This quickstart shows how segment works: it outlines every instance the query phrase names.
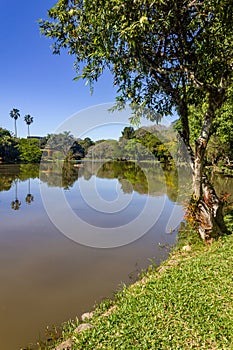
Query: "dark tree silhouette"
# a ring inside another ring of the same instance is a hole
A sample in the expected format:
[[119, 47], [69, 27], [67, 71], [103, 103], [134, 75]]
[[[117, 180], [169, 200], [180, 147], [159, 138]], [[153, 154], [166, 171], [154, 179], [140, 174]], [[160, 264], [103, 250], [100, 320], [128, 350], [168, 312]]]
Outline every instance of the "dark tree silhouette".
[[28, 127], [28, 136], [30, 136], [30, 127], [29, 129], [30, 126], [33, 122], [33, 117], [32, 116], [28, 114], [29, 115], [25, 115], [24, 120]]
[[16, 122], [17, 120], [20, 116], [19, 110], [15, 108], [13, 108], [10, 112], [10, 117], [14, 119], [15, 133], [15, 137], [17, 137], [17, 127]]

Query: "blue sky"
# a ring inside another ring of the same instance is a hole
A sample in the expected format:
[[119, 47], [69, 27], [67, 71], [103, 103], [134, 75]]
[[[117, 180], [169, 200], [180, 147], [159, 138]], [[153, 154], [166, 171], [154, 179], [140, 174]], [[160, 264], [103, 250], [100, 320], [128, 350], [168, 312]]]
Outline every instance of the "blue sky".
[[[47, 10], [55, 4], [56, 0], [17, 0], [5, 1], [1, 0], [0, 5], [0, 43], [1, 47], [0, 62], [0, 126], [14, 131], [13, 122], [9, 115], [11, 109], [16, 108], [20, 109], [21, 116], [18, 120], [18, 137], [24, 137], [28, 134], [23, 115], [29, 114], [35, 118], [31, 128], [31, 135], [46, 135], [57, 130], [64, 121], [72, 115], [78, 114], [77, 127], [84, 123], [82, 113], [76, 113], [90, 107], [90, 114], [88, 118], [94, 120], [94, 125], [104, 123], [119, 122], [120, 124], [97, 129], [93, 137], [98, 138], [98, 129], [100, 138], [116, 138], [120, 136], [121, 123], [127, 120], [129, 112], [112, 116], [104, 112], [102, 118], [93, 112], [92, 106], [108, 103], [113, 103], [116, 91], [113, 87], [111, 74], [106, 72], [95, 86], [93, 96], [90, 92], [84, 81], [73, 81], [75, 74], [73, 63], [74, 59], [65, 53], [61, 55], [52, 55], [51, 41], [41, 36], [37, 20], [46, 17]], [[103, 110], [107, 109], [104, 104]]]

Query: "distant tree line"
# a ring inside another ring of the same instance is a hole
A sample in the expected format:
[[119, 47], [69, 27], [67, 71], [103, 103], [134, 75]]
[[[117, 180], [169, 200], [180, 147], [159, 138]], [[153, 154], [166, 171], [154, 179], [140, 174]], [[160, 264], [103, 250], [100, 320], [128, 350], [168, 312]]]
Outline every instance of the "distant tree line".
[[[13, 137], [9, 131], [0, 127], [0, 157], [2, 162], [9, 163], [39, 163], [43, 156], [43, 161], [60, 159], [70, 161], [80, 160], [84, 158], [89, 159], [121, 160], [152, 161], [157, 160], [164, 163], [181, 162], [185, 159], [176, 132], [179, 127], [179, 122], [174, 122], [168, 127], [160, 126], [142, 127], [135, 130], [132, 126], [126, 127], [122, 130], [122, 134], [119, 140], [99, 140], [95, 142], [88, 137], [82, 139], [74, 137], [71, 133], [67, 131], [57, 134], [49, 134], [45, 137], [39, 138], [27, 137], [29, 138], [19, 138]], [[206, 154], [206, 164], [213, 165], [227, 166], [231, 164], [233, 157], [232, 151], [233, 139], [232, 133], [227, 131], [223, 128], [222, 132], [218, 135], [214, 134], [209, 143]], [[194, 120], [198, 129], [198, 118]], [[233, 123], [230, 117], [228, 124]], [[195, 133], [195, 129], [191, 132]], [[193, 139], [196, 139], [194, 134]]]
[[[122, 135], [117, 142], [117, 140], [103, 140], [97, 141], [94, 145], [90, 147], [86, 156], [88, 158], [94, 159], [133, 160], [141, 161], [146, 160], [157, 160], [166, 162], [170, 160], [172, 156], [169, 150], [172, 146], [175, 150], [177, 142], [172, 129], [164, 128], [164, 140], [161, 139], [161, 133], [158, 129], [152, 128], [145, 128], [143, 127], [136, 130], [130, 126], [123, 128]], [[173, 135], [172, 145], [168, 144], [172, 139], [171, 135]]]
[[[58, 159], [75, 160], [79, 160], [85, 157], [89, 147], [95, 143], [89, 138], [81, 139], [77, 139], [68, 132], [57, 134], [48, 134], [47, 136], [40, 138], [39, 137], [17, 138], [12, 135], [10, 131], [0, 128], [0, 161], [6, 163], [38, 163], [41, 161], [42, 155], [44, 160], [54, 160]], [[49, 150], [49, 156], [46, 156], [46, 152], [48, 153]]]

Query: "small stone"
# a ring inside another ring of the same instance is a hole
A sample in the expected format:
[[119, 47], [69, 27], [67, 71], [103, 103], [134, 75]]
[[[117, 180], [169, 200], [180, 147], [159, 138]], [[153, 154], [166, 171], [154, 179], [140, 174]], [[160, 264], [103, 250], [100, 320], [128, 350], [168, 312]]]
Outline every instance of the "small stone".
[[178, 263], [178, 261], [176, 260], [171, 260], [173, 259], [169, 260], [169, 265], [177, 265]]
[[56, 347], [55, 350], [71, 350], [73, 343], [70, 339], [69, 339], [65, 341]]
[[116, 305], [113, 305], [113, 306], [108, 309], [110, 310], [108, 310], [103, 314], [102, 315], [103, 317], [111, 315], [116, 309], [117, 308]]
[[158, 271], [160, 273], [161, 273], [170, 268], [172, 267], [170, 266], [161, 266]]
[[81, 315], [81, 320], [83, 321], [91, 319], [93, 316], [93, 312], [88, 312]]
[[93, 325], [92, 325], [88, 323], [85, 323], [81, 324], [76, 328], [74, 332], [79, 333], [85, 330], [93, 328]]
[[184, 245], [182, 249], [185, 251], [191, 251], [192, 249], [192, 247], [188, 245], [185, 246]]

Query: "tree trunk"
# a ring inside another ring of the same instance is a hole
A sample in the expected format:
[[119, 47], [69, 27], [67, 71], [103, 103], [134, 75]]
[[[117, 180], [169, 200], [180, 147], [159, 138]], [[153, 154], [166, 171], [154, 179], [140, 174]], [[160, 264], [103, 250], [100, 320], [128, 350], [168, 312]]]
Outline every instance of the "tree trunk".
[[191, 164], [193, 172], [193, 198], [190, 203], [189, 214], [191, 211], [193, 218], [196, 222], [200, 236], [205, 241], [209, 241], [229, 232], [225, 225], [223, 217], [223, 202], [218, 197], [213, 187], [208, 181], [204, 171], [205, 154], [210, 135], [210, 131], [215, 112], [222, 104], [224, 100], [224, 95], [222, 91], [219, 95], [214, 94], [209, 96], [209, 107], [204, 117], [204, 121], [200, 137], [195, 141], [195, 153], [193, 159], [191, 159]]
[[15, 136], [17, 139], [17, 131], [16, 118], [15, 121]]
[[193, 214], [193, 219], [196, 222], [199, 233], [204, 242], [210, 241], [224, 234], [228, 233], [227, 229], [224, 222], [223, 215], [223, 203], [218, 197], [212, 185], [208, 181], [204, 171], [204, 158], [207, 144], [207, 140], [203, 137], [200, 137], [196, 142], [195, 156], [193, 162], [193, 196], [195, 204], [195, 210], [193, 210], [193, 199], [190, 203], [189, 214], [191, 210]]
[[195, 215], [199, 233], [203, 241], [207, 242], [217, 238], [218, 237], [228, 233], [228, 231], [225, 225], [223, 217], [223, 203], [218, 197], [214, 189], [208, 181], [204, 175], [202, 178], [202, 195], [198, 198], [197, 203]]
[[195, 198], [200, 198], [202, 193], [202, 181], [203, 167], [204, 159], [200, 156], [202, 155], [196, 155], [194, 159], [193, 174], [193, 189]]

